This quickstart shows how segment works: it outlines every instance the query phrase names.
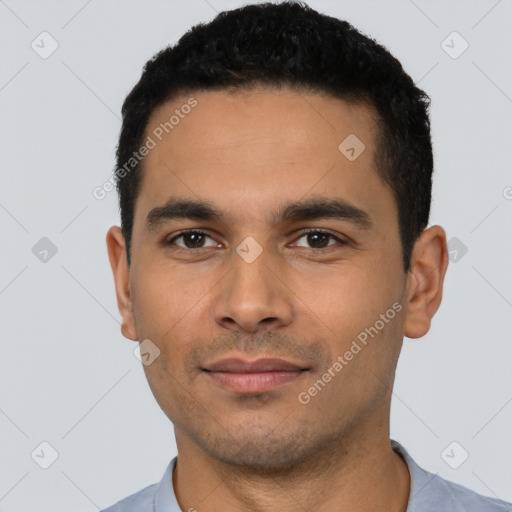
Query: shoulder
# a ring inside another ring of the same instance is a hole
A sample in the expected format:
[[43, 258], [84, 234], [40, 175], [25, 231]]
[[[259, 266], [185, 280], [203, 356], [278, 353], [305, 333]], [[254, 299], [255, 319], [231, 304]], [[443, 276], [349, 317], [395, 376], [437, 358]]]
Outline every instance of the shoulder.
[[432, 483], [435, 490], [443, 500], [440, 504], [451, 507], [450, 510], [465, 512], [507, 512], [512, 511], [512, 504], [493, 498], [487, 497], [479, 494], [463, 486], [444, 479], [432, 474], [433, 478]]
[[160, 482], [148, 486], [135, 493], [130, 495], [100, 512], [153, 512], [158, 511], [179, 512], [180, 510], [175, 497], [172, 484], [172, 474], [178, 457], [174, 457], [168, 465]]
[[135, 510], [139, 512], [153, 512], [154, 508], [154, 504], [155, 494], [158, 484], [153, 484], [123, 499], [100, 512], [131, 512]]
[[392, 439], [391, 443], [393, 450], [403, 458], [408, 467], [411, 479], [410, 495], [408, 505], [407, 512], [429, 512], [433, 511], [468, 512], [512, 512], [512, 504], [497, 499], [484, 496], [463, 486], [444, 479], [438, 475], [429, 472], [420, 467], [412, 458], [405, 448]]

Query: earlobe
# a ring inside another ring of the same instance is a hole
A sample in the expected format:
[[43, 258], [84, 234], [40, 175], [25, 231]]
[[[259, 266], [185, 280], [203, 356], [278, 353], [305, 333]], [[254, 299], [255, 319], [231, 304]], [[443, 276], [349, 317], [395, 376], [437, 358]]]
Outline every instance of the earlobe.
[[106, 240], [109, 259], [113, 274], [115, 285], [118, 308], [122, 318], [121, 329], [123, 336], [136, 342], [138, 339], [134, 316], [130, 285], [130, 269], [127, 262], [125, 240], [121, 229], [116, 226], [112, 226], [107, 233]]
[[442, 299], [443, 285], [448, 263], [448, 253], [446, 243], [446, 232], [439, 226], [435, 225], [423, 231], [414, 246], [407, 283], [407, 306], [404, 333], [408, 338], [418, 338], [423, 336], [429, 331], [432, 318], [438, 309]]

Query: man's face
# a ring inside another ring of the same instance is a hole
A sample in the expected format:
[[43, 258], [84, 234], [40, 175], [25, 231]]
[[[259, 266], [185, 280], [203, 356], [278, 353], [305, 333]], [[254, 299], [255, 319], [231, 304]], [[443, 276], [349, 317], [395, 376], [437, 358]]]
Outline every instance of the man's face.
[[[185, 438], [214, 457], [230, 463], [258, 466], [280, 466], [305, 459], [341, 437], [368, 434], [387, 421], [394, 371], [403, 337], [407, 276], [403, 271], [397, 211], [391, 190], [376, 173], [375, 117], [365, 105], [351, 105], [331, 97], [281, 90], [260, 89], [241, 95], [223, 91], [192, 94], [198, 103], [159, 142], [151, 132], [188, 101], [188, 96], [167, 103], [153, 112], [146, 131], [158, 143], [145, 158], [143, 179], [136, 203], [129, 282], [133, 313], [132, 337], [141, 341], [149, 339], [161, 353], [144, 371], [158, 403], [174, 424], [178, 441]], [[170, 198], [208, 203], [222, 215], [217, 218], [174, 217], [170, 208], [161, 210]], [[290, 204], [317, 200], [330, 207], [336, 201], [343, 203], [337, 215], [315, 214], [315, 209], [294, 209], [296, 215], [283, 215]], [[269, 367], [249, 364], [268, 358], [284, 360], [292, 366], [273, 361]], [[339, 145], [352, 133], [366, 146], [355, 146], [353, 137], [339, 150]], [[249, 365], [244, 368], [221, 361], [233, 358]], [[186, 229], [200, 232], [179, 236]]]

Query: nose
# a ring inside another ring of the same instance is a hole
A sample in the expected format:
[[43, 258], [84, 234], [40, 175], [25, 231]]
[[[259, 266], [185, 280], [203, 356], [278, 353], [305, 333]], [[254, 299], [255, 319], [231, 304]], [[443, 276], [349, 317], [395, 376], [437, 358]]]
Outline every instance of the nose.
[[278, 272], [275, 264], [271, 264], [265, 250], [250, 264], [236, 253], [234, 254], [231, 269], [215, 289], [217, 294], [214, 299], [213, 310], [213, 316], [216, 323], [224, 328], [232, 330], [241, 330], [253, 333], [261, 329], [276, 329], [290, 324], [293, 317], [292, 293], [283, 282], [284, 278], [283, 272]]

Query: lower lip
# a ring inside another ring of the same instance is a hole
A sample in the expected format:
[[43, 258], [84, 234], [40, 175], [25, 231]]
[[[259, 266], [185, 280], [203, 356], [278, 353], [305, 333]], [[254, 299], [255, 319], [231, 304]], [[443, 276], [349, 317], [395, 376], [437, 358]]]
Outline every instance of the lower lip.
[[239, 393], [260, 393], [273, 390], [279, 386], [294, 381], [300, 377], [305, 371], [278, 371], [255, 373], [214, 372], [206, 371], [205, 373], [217, 384], [226, 389]]

